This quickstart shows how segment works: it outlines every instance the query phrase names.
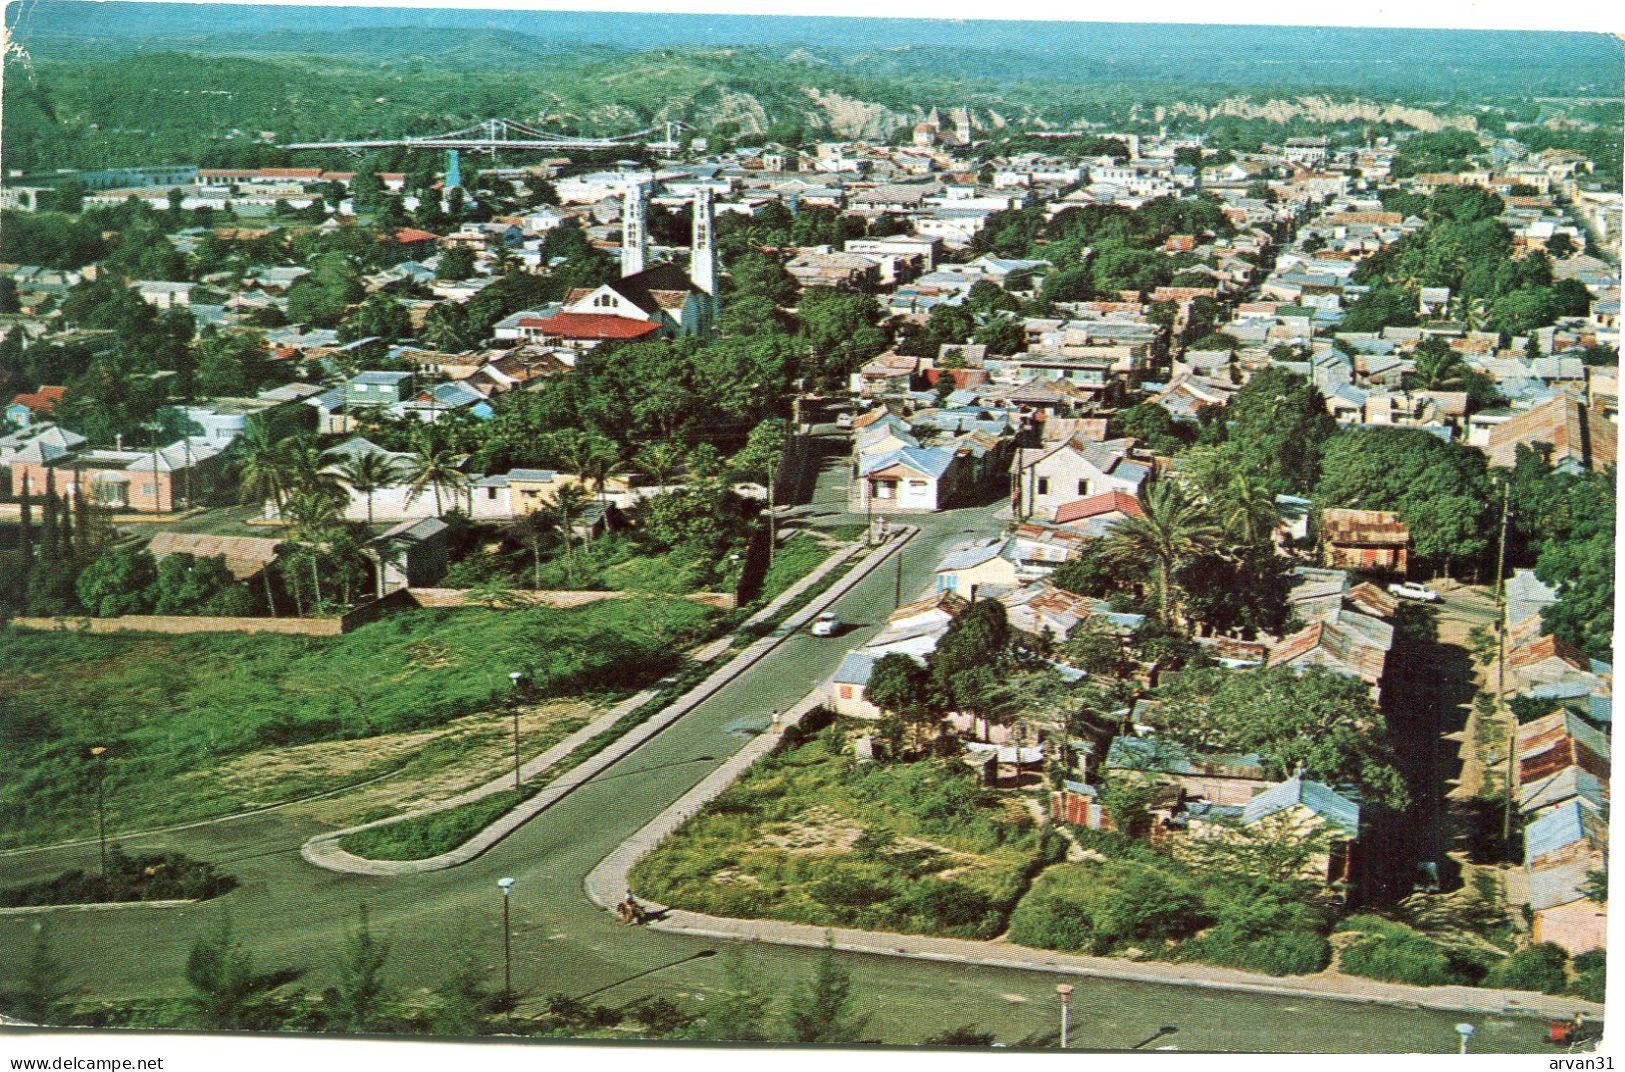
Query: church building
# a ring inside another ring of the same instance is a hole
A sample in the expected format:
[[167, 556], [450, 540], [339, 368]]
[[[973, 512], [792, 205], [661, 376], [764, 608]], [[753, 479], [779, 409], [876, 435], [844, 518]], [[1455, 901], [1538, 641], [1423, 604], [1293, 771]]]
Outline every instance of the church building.
[[541, 338], [568, 345], [587, 346], [606, 339], [708, 336], [715, 330], [718, 311], [716, 255], [714, 245], [714, 212], [711, 190], [702, 188], [695, 193], [690, 263], [686, 274], [677, 264], [665, 260], [648, 267], [647, 192], [642, 184], [627, 186], [623, 195], [621, 266], [622, 279], [593, 288], [576, 288], [567, 295], [559, 312], [536, 325]]

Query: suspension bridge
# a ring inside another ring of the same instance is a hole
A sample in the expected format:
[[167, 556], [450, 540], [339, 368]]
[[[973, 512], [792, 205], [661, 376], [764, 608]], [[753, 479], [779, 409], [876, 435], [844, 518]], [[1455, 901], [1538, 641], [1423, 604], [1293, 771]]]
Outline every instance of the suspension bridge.
[[369, 149], [397, 147], [494, 153], [504, 150], [611, 150], [642, 145], [653, 151], [669, 155], [678, 149], [677, 135], [688, 125], [676, 121], [615, 137], [591, 137], [553, 133], [528, 124], [504, 118], [486, 120], [464, 129], [428, 136], [319, 142], [290, 143], [282, 147], [291, 150], [314, 150], [337, 149], [357, 153]]

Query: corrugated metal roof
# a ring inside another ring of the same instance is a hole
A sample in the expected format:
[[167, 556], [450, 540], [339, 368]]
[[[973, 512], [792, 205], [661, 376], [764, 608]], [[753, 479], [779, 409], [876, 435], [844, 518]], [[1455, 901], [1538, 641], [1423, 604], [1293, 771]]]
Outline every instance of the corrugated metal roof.
[[1581, 840], [1587, 835], [1580, 804], [1574, 800], [1542, 816], [1524, 829], [1525, 863], [1530, 864], [1541, 856], [1560, 850]]
[[859, 652], [849, 652], [843, 659], [832, 679], [836, 683], [866, 686], [872, 673], [875, 660], [872, 656]]
[[1352, 837], [1358, 836], [1360, 807], [1356, 802], [1347, 799], [1326, 785], [1295, 776], [1254, 797], [1243, 806], [1242, 822], [1250, 824], [1292, 807], [1302, 805]]

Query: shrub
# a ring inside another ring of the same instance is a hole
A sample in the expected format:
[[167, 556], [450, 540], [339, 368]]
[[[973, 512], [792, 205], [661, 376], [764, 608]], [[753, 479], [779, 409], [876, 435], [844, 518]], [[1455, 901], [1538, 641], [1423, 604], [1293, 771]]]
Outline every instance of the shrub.
[[127, 856], [116, 844], [108, 849], [106, 875], [86, 873], [78, 868], [64, 872], [53, 879], [0, 890], [0, 905], [5, 907], [173, 900], [205, 900], [227, 892], [236, 885], [235, 879], [217, 871], [213, 865], [175, 853], [136, 857]]
[[1529, 990], [1550, 994], [1560, 994], [1569, 989], [1566, 968], [1568, 957], [1562, 948], [1552, 943], [1540, 943], [1517, 951], [1491, 968], [1484, 981], [1485, 985], [1510, 989]]
[[1483, 975], [1483, 966], [1462, 951], [1447, 947], [1401, 925], [1385, 922], [1379, 933], [1370, 933], [1343, 950], [1339, 964], [1344, 973], [1393, 982], [1427, 986], [1450, 985], [1474, 985]]
[[1203, 912], [1201, 900], [1185, 883], [1171, 874], [1143, 864], [1119, 859], [1105, 862], [1055, 867], [1042, 874], [1011, 917], [1011, 940], [1039, 947], [1104, 954], [1139, 945], [1159, 944], [1190, 935], [1212, 920]]
[[1290, 898], [1286, 890], [1242, 888], [1238, 890], [1227, 884], [1208, 889], [1208, 905], [1218, 918], [1214, 926], [1182, 949], [1184, 957], [1214, 964], [1275, 975], [1309, 974], [1324, 969], [1329, 961], [1330, 947], [1325, 935], [1326, 923], [1325, 913], [1315, 905]]
[[1603, 1002], [1605, 998], [1606, 968], [1606, 952], [1598, 948], [1576, 956], [1572, 962], [1575, 973], [1575, 979], [1568, 989], [1568, 992], [1596, 1002]]

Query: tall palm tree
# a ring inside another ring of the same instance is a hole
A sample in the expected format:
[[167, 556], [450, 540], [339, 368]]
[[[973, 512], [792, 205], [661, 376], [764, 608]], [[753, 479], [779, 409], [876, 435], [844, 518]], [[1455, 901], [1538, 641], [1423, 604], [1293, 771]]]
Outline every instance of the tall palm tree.
[[288, 482], [284, 497], [290, 497], [295, 493], [311, 493], [331, 499], [343, 499], [344, 493], [340, 480], [331, 469], [336, 458], [322, 448], [316, 436], [309, 434], [295, 434], [280, 440], [276, 450], [281, 454]]
[[1272, 535], [1278, 523], [1275, 498], [1268, 488], [1240, 474], [1234, 474], [1211, 499], [1216, 517], [1228, 534], [1242, 547], [1251, 547], [1262, 543]]
[[469, 481], [459, 467], [461, 456], [447, 446], [426, 444], [424, 450], [414, 456], [407, 466], [406, 476], [409, 482], [408, 502], [413, 502], [427, 490], [433, 490], [437, 517], [443, 517], [445, 511], [443, 495], [455, 496]]
[[272, 503], [281, 518], [291, 481], [286, 456], [281, 450], [278, 442], [272, 438], [262, 422], [252, 422], [237, 441], [237, 467], [240, 499], [245, 503]]
[[395, 484], [403, 478], [403, 467], [398, 458], [382, 453], [367, 453], [354, 455], [332, 468], [333, 474], [354, 492], [365, 495], [367, 508], [367, 523], [370, 530], [374, 521], [374, 496], [377, 491]]
[[655, 481], [657, 486], [665, 486], [671, 476], [682, 464], [684, 452], [677, 444], [667, 441], [658, 441], [647, 445], [640, 450], [634, 460], [635, 467]]
[[566, 574], [573, 586], [575, 580], [573, 557], [573, 538], [575, 524], [591, 501], [591, 496], [580, 484], [571, 484], [560, 488], [544, 507], [550, 524], [561, 536], [565, 549]]
[[1142, 516], [1130, 516], [1113, 526], [1103, 545], [1103, 550], [1112, 562], [1131, 568], [1155, 571], [1159, 591], [1159, 618], [1171, 626], [1175, 606], [1172, 593], [1174, 573], [1185, 563], [1218, 545], [1223, 532], [1204, 507], [1183, 484], [1172, 479], [1156, 482], [1141, 496]]

